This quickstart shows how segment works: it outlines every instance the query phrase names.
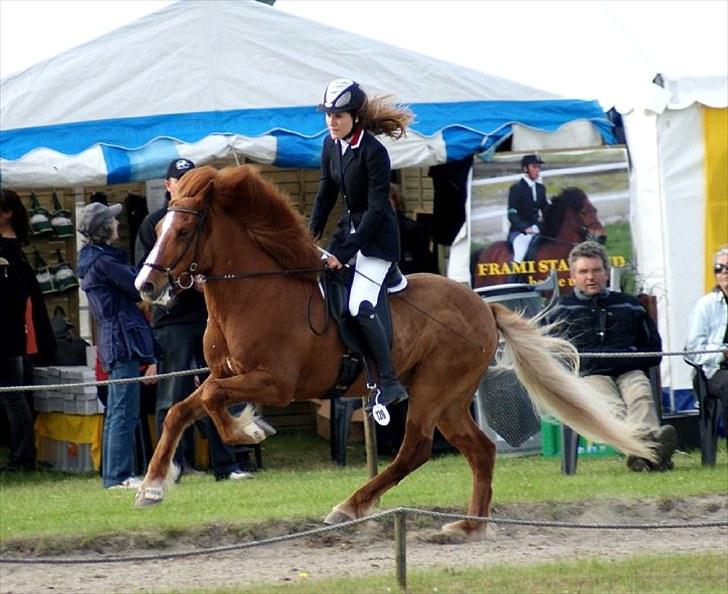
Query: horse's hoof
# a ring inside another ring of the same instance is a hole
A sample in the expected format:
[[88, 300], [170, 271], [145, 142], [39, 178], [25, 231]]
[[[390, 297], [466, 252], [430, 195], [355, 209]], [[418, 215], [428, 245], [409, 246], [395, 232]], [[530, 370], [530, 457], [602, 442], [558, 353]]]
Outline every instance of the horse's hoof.
[[467, 535], [461, 532], [456, 532], [434, 531], [417, 537], [420, 541], [432, 544], [463, 544], [469, 540]]
[[345, 523], [351, 521], [355, 519], [337, 508], [334, 508], [326, 517], [324, 520], [324, 524], [329, 525], [335, 525]]
[[139, 490], [136, 495], [134, 506], [140, 508], [160, 503], [164, 497], [164, 492], [162, 487], [146, 487]]
[[443, 525], [440, 532], [443, 544], [448, 541], [456, 545], [462, 542], [474, 542], [484, 540], [495, 540], [495, 526], [491, 524], [479, 524], [474, 528], [461, 520]]
[[252, 420], [258, 427], [258, 428], [264, 432], [266, 438], [275, 435], [278, 431], [261, 417], [256, 417]]

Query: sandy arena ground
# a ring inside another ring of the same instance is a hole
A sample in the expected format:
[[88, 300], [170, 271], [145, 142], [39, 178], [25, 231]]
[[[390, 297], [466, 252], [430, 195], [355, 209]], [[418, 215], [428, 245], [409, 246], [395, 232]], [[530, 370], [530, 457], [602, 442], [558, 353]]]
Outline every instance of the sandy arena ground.
[[[313, 580], [331, 576], [371, 574], [381, 572], [394, 575], [395, 544], [393, 538], [392, 520], [391, 516], [342, 530], [329, 532], [322, 535], [233, 551], [159, 561], [66, 565], [0, 564], [0, 593], [95, 593], [163, 592], [201, 587], [260, 584], [262, 592], [265, 584]], [[571, 529], [500, 525], [487, 541], [461, 544], [435, 544], [432, 537], [443, 522], [426, 516], [411, 517], [407, 521], [407, 571], [435, 567], [486, 566], [505, 563], [528, 564], [580, 557], [618, 558], [638, 553], [721, 552], [728, 558], [728, 528], [722, 527], [658, 530]], [[573, 522], [583, 524], [646, 524], [702, 522], [726, 522], [728, 518], [728, 494], [670, 500], [584, 502], [563, 504], [495, 506], [493, 517], [526, 520]], [[152, 549], [141, 545], [139, 538], [121, 536], [74, 549], [70, 543], [61, 543], [67, 557], [97, 559], [103, 556], [149, 555], [208, 548], [299, 532], [317, 527], [314, 523], [269, 525], [243, 538], [222, 527], [209, 528], [207, 532], [183, 535]], [[4, 553], [5, 558], [38, 555], [31, 542], [24, 550], [9, 550]]]

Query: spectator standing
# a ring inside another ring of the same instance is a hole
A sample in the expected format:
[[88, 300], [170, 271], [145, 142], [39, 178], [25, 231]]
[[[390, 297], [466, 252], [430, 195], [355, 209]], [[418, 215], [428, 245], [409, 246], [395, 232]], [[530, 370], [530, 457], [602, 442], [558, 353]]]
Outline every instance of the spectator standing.
[[[161, 373], [189, 370], [206, 366], [203, 350], [203, 338], [207, 322], [207, 311], [203, 293], [192, 289], [179, 292], [167, 306], [156, 305], [152, 306], [153, 330], [163, 352], [159, 369]], [[234, 480], [252, 478], [252, 474], [242, 471], [237, 462], [234, 448], [223, 442], [209, 418], [201, 422], [208, 441], [211, 464], [215, 476], [218, 480], [227, 479]], [[194, 376], [186, 375], [160, 380], [157, 386], [155, 414], [157, 430], [157, 435], [161, 435], [164, 420], [170, 408], [195, 390]], [[145, 218], [138, 231], [135, 247], [135, 259], [140, 269], [157, 240], [155, 226], [167, 213], [167, 203]], [[183, 474], [193, 472], [193, 428], [185, 432], [173, 459]], [[184, 175], [196, 166], [189, 159], [175, 159], [169, 164], [165, 181], [167, 202], [171, 196], [170, 192]]]
[[[579, 352], [617, 353], [660, 352], [662, 347], [661, 338], [654, 322], [637, 298], [622, 293], [611, 291], [607, 288], [609, 276], [607, 255], [600, 243], [588, 241], [574, 246], [569, 255], [570, 274], [574, 284], [573, 294], [560, 297], [555, 308], [548, 317], [549, 321], [558, 321], [565, 335], [576, 347]], [[661, 355], [640, 357], [582, 358], [581, 373], [602, 396], [613, 411], [641, 429], [644, 437], [656, 441], [659, 461], [656, 465], [645, 459], [632, 456], [627, 457], [627, 466], [634, 471], [669, 470], [673, 467], [671, 458], [676, 446], [676, 430], [670, 425], [660, 426], [648, 373], [649, 368], [661, 363]]]
[[713, 270], [716, 283], [713, 290], [698, 300], [691, 313], [686, 347], [686, 351], [712, 350], [721, 352], [691, 355], [690, 359], [701, 367], [707, 379], [708, 392], [712, 396], [722, 400], [724, 411], [728, 410], [728, 245], [724, 245], [713, 255]]
[[[105, 205], [94, 201], [80, 211], [78, 230], [84, 237], [85, 244], [78, 255], [78, 273], [89, 303], [89, 308], [98, 328], [98, 352], [103, 367], [112, 380], [139, 377], [141, 364], [149, 364], [146, 375], [155, 375], [157, 349], [152, 331], [137, 303], [141, 299], [134, 285], [137, 270], [129, 262], [127, 252], [109, 245], [119, 238], [117, 217], [122, 211], [122, 204]], [[109, 384], [105, 413], [102, 448], [102, 483], [105, 488], [121, 488], [136, 489], [142, 482], [133, 475], [135, 429], [139, 420], [140, 382]]]
[[539, 225], [549, 204], [546, 195], [545, 187], [541, 179], [541, 167], [544, 163], [537, 154], [528, 154], [521, 159], [521, 168], [523, 175], [520, 181], [509, 188], [507, 216], [510, 223], [508, 238], [513, 247], [513, 262], [520, 262], [525, 258], [530, 244], [535, 235], [540, 232]]
[[[18, 195], [12, 190], [2, 189], [0, 196], [0, 326], [2, 333], [0, 344], [0, 386], [21, 386], [32, 382], [32, 366], [29, 359], [29, 355], [39, 355], [43, 362], [53, 362], [55, 341], [42, 294], [33, 270], [22, 250], [22, 246], [28, 243], [30, 228], [28, 214]], [[7, 465], [2, 469], [10, 471], [31, 471], [35, 469], [36, 455], [32, 410], [28, 398], [29, 392], [0, 392], [0, 403], [7, 417], [10, 451]]]

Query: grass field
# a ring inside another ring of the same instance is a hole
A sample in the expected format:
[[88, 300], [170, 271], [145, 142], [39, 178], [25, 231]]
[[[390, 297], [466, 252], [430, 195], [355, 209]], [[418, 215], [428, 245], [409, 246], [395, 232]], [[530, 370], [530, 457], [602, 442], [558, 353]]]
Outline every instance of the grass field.
[[[273, 520], [294, 519], [320, 521], [330, 509], [366, 480], [366, 468], [362, 444], [349, 446], [349, 465], [342, 468], [334, 467], [328, 457], [328, 443], [315, 435], [288, 435], [282, 434], [263, 442], [265, 468], [253, 481], [216, 482], [211, 475], [184, 477], [182, 487], [172, 490], [163, 504], [141, 512], [132, 507], [132, 494], [127, 491], [109, 491], [101, 488], [99, 477], [92, 475], [77, 476], [48, 471], [31, 474], [0, 474], [0, 549], [10, 540], [48, 538], [73, 535], [86, 540], [116, 532], [148, 532], [162, 535], [167, 531], [183, 530], [218, 522], [244, 526]], [[580, 459], [576, 476], [561, 476], [558, 458], [498, 456], [494, 481], [495, 504], [647, 497], [665, 498], [704, 494], [725, 493], [728, 489], [728, 462], [725, 449], [721, 447], [716, 469], [701, 467], [699, 452], [675, 455], [677, 470], [669, 473], [629, 473], [621, 456]], [[382, 497], [381, 508], [391, 508], [401, 506], [449, 509], [461, 513], [465, 510], [471, 487], [471, 474], [464, 459], [457, 453], [439, 455]], [[204, 507], [196, 503], [205, 500]]]
[[[438, 571], [413, 571], [407, 575], [407, 594], [468, 594], [487, 593], [510, 594], [537, 593], [604, 593], [617, 594], [640, 593], [708, 593], [725, 594], [728, 590], [728, 568], [725, 555], [719, 554], [702, 555], [642, 556], [616, 561], [593, 559], [525, 566], [507, 565], [485, 569], [449, 569]], [[290, 594], [388, 594], [399, 591], [393, 575], [367, 578], [344, 578], [327, 580], [307, 581], [304, 575], [291, 584], [248, 588], [200, 590], [198, 594]]]

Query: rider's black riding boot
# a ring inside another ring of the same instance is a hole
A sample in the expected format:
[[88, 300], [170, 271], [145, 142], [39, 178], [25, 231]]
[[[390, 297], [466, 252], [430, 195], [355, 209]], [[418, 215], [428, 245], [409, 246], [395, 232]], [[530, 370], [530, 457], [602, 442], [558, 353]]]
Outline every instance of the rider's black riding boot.
[[[368, 355], [372, 358], [377, 367], [379, 378], [379, 404], [386, 406], [402, 401], [408, 397], [407, 391], [397, 379], [393, 368], [389, 346], [385, 331], [371, 303], [366, 301], [361, 304], [359, 312], [355, 319], [367, 344], [369, 351]], [[375, 402], [370, 402], [368, 409], [373, 406]]]

